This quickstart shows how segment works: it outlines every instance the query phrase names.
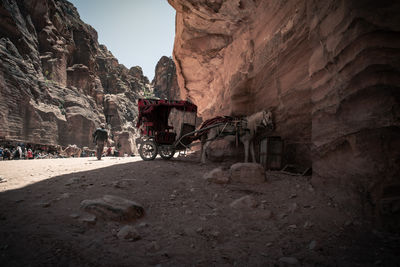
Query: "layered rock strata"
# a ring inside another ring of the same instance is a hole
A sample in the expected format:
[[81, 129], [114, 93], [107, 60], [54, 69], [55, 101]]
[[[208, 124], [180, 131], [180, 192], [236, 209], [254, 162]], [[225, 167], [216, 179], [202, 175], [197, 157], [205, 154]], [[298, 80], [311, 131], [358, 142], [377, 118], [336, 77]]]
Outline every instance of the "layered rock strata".
[[[280, 135], [285, 139], [287, 161], [313, 166], [314, 180], [340, 188], [335, 198], [360, 199], [378, 206], [386, 185], [399, 183], [400, 163], [400, 128], [399, 87], [400, 56], [400, 16], [400, 3], [396, 1], [262, 1], [245, 0], [225, 1], [168, 0], [176, 10], [176, 31], [174, 55], [182, 98], [191, 100], [199, 106], [199, 111], [204, 118], [220, 115], [247, 115], [263, 109], [272, 109], [276, 126], [275, 132], [264, 135]], [[352, 197], [343, 194], [348, 191]]]
[[0, 137], [9, 140], [18, 140], [30, 143], [54, 145], [59, 144], [63, 145], [74, 144], [81, 146], [92, 146], [92, 133], [101, 121], [107, 123], [115, 142], [124, 143], [121, 153], [131, 153], [135, 151], [133, 120], [137, 114], [137, 99], [149, 86], [149, 82], [138, 66], [128, 69], [117, 61], [104, 45], [99, 45], [96, 31], [90, 26], [81, 21], [78, 12], [72, 4], [66, 1], [37, 0], [9, 1], [3, 0], [0, 6], [0, 122]]

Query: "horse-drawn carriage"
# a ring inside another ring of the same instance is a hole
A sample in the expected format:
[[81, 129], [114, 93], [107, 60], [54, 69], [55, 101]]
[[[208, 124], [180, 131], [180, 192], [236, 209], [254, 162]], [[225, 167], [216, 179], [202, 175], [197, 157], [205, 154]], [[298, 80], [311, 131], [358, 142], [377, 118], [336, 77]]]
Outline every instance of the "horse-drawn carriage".
[[187, 149], [192, 140], [193, 132], [195, 131], [197, 106], [187, 101], [164, 100], [150, 99], [139, 99], [138, 102], [139, 115], [136, 127], [140, 130], [141, 137], [138, 141], [139, 145], [139, 153], [143, 160], [153, 160], [158, 154], [164, 159], [168, 159], [172, 158], [176, 151]]
[[139, 154], [143, 160], [153, 160], [158, 154], [164, 159], [169, 159], [173, 157], [176, 151], [180, 151], [188, 149], [191, 143], [197, 139], [201, 139], [201, 161], [205, 163], [205, 148], [215, 139], [228, 135], [235, 135], [237, 140], [243, 142], [245, 149], [245, 161], [247, 162], [249, 149], [251, 153], [253, 161], [255, 161], [253, 146], [250, 146], [256, 129], [259, 126], [272, 128], [272, 116], [271, 112], [262, 111], [247, 117], [238, 118], [230, 117], [218, 117], [205, 121], [197, 131], [196, 128], [196, 120], [197, 106], [190, 102], [181, 100], [138, 99], [138, 105], [139, 113], [136, 127], [140, 130], [141, 137], [137, 142], [139, 145]]

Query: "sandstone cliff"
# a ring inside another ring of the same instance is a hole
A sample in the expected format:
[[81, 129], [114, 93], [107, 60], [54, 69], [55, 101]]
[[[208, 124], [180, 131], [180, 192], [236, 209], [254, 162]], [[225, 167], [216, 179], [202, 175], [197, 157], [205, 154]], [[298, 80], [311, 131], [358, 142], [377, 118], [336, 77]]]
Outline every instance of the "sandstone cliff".
[[204, 118], [224, 114], [249, 114], [264, 109], [273, 109], [277, 131], [269, 134], [282, 136], [285, 140], [286, 154], [291, 156], [290, 161], [313, 166], [313, 181], [334, 185], [341, 193], [349, 191], [360, 195], [348, 198], [354, 200], [359, 198], [376, 206], [384, 191], [384, 185], [399, 183], [400, 163], [400, 111], [399, 107], [400, 35], [400, 3], [396, 1], [313, 1], [201, 0], [168, 0], [176, 10], [176, 31], [174, 54], [182, 99], [190, 98], [199, 107], [199, 111]]
[[174, 63], [173, 59], [165, 56], [163, 56], [159, 61], [156, 66], [155, 71], [155, 76], [152, 82], [154, 93], [155, 96], [164, 99], [164, 98], [169, 99], [180, 99], [180, 91], [177, 80], [175, 63]]
[[10, 1], [2, 0], [0, 8], [0, 137], [10, 140], [20, 140], [26, 142], [40, 144], [75, 144], [79, 146], [92, 146], [92, 133], [100, 122], [107, 122], [116, 143], [121, 143], [121, 153], [135, 152], [133, 120], [137, 113], [137, 99], [149, 85], [148, 79], [144, 77], [140, 67], [127, 68], [119, 63], [105, 46], [98, 43], [96, 31], [89, 25], [82, 22], [74, 6], [67, 1], [39, 0]]

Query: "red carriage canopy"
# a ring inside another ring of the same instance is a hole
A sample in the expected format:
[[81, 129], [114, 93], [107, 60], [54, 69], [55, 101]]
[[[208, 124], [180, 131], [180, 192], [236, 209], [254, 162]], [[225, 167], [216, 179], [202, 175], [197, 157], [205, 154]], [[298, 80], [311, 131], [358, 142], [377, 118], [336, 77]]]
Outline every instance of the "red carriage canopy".
[[190, 102], [182, 100], [145, 99], [144, 99], [138, 99], [138, 107], [139, 113], [137, 122], [136, 127], [139, 128], [143, 122], [145, 125], [150, 123], [154, 130], [158, 131], [162, 131], [168, 127], [168, 117], [170, 112], [172, 108], [188, 112], [193, 112], [197, 113], [197, 106]]

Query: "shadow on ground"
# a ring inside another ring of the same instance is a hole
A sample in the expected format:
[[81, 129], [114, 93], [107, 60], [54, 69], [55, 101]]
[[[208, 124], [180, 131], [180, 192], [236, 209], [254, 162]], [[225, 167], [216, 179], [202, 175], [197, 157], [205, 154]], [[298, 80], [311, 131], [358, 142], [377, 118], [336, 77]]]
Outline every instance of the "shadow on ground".
[[[398, 263], [400, 259], [395, 250], [400, 246], [398, 236], [376, 231], [372, 233], [370, 226], [359, 219], [343, 213], [339, 205], [327, 206], [328, 200], [311, 188], [307, 178], [284, 175], [277, 173], [267, 173], [268, 182], [260, 185], [230, 184], [226, 185], [208, 184], [202, 178], [204, 173], [214, 168], [217, 164], [201, 165], [194, 161], [175, 159], [167, 161], [157, 159], [149, 162], [140, 161], [88, 171], [57, 176], [20, 189], [0, 193], [0, 261], [3, 266], [154, 266], [160, 264], [164, 266], [204, 266], [208, 265], [223, 266], [278, 266], [284, 264], [283, 257], [293, 257], [300, 265], [323, 266], [390, 266]], [[100, 198], [105, 195], [114, 195], [141, 203], [147, 213], [143, 218], [129, 224], [136, 227], [141, 239], [135, 241], [119, 240], [116, 234], [126, 223], [99, 219], [94, 222], [86, 219], [90, 215], [79, 209], [82, 200]], [[241, 210], [233, 209], [230, 205], [232, 201], [246, 195], [252, 196], [257, 202], [256, 207], [246, 207]]]

